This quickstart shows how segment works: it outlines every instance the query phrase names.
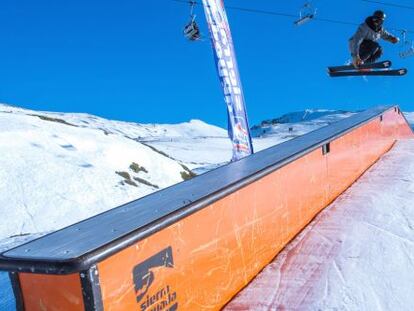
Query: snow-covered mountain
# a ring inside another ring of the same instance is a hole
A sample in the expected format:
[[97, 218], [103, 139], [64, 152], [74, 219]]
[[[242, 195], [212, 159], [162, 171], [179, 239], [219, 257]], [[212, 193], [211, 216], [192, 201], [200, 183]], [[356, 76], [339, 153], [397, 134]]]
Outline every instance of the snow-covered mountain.
[[302, 135], [312, 129], [328, 125], [350, 116], [355, 113], [346, 111], [338, 110], [312, 109], [308, 109], [303, 111], [289, 113], [277, 118], [262, 121], [261, 123], [252, 127], [252, 135], [255, 137], [273, 136], [282, 133], [288, 132], [290, 137], [294, 137]]
[[303, 111], [292, 112], [284, 115], [280, 117], [268, 120], [263, 121], [261, 125], [266, 125], [292, 123], [296, 123], [310, 121], [319, 119], [324, 118], [327, 120], [331, 119], [335, 120], [339, 114], [339, 116], [349, 113], [348, 111], [340, 110], [313, 109], [307, 109]]

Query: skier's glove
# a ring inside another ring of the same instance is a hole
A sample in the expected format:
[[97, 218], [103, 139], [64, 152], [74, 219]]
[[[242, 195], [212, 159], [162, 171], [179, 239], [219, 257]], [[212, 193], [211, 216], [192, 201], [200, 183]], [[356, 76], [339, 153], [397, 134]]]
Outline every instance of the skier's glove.
[[353, 62], [354, 67], [358, 67], [363, 64], [363, 62], [359, 56], [354, 56], [353, 59], [352, 64]]

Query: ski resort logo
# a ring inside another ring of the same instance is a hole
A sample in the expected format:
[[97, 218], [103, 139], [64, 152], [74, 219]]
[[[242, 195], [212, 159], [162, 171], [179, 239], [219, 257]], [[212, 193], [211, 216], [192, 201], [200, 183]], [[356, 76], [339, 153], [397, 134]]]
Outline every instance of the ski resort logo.
[[236, 118], [237, 122], [234, 126], [233, 128], [233, 132], [235, 148], [237, 148], [239, 152], [249, 153], [249, 134], [246, 130], [244, 126], [245, 122], [244, 123], [244, 119], [239, 117], [240, 118]]
[[177, 310], [178, 306], [177, 299], [177, 294], [167, 285], [158, 290], [155, 294], [149, 295], [148, 292], [155, 279], [154, 269], [159, 268], [173, 268], [174, 266], [172, 251], [171, 245], [133, 268], [133, 278], [135, 286], [135, 291], [137, 303], [139, 303], [141, 311], [172, 311]]

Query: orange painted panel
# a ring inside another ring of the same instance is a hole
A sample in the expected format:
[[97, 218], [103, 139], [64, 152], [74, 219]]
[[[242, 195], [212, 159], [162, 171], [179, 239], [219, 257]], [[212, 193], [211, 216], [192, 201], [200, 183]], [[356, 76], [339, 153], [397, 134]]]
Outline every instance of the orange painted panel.
[[84, 311], [83, 299], [80, 278], [79, 274], [61, 276], [55, 275], [46, 275], [23, 273], [19, 273], [19, 278], [24, 300], [25, 310], [36, 311], [68, 311]]

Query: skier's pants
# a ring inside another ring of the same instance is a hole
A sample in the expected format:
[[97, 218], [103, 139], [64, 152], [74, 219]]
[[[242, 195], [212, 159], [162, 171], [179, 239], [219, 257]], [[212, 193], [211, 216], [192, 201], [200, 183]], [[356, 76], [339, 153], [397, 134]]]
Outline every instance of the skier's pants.
[[359, 55], [362, 61], [363, 59], [364, 63], [372, 63], [377, 61], [382, 55], [383, 51], [380, 45], [376, 42], [369, 40], [364, 40], [361, 44], [360, 46]]

